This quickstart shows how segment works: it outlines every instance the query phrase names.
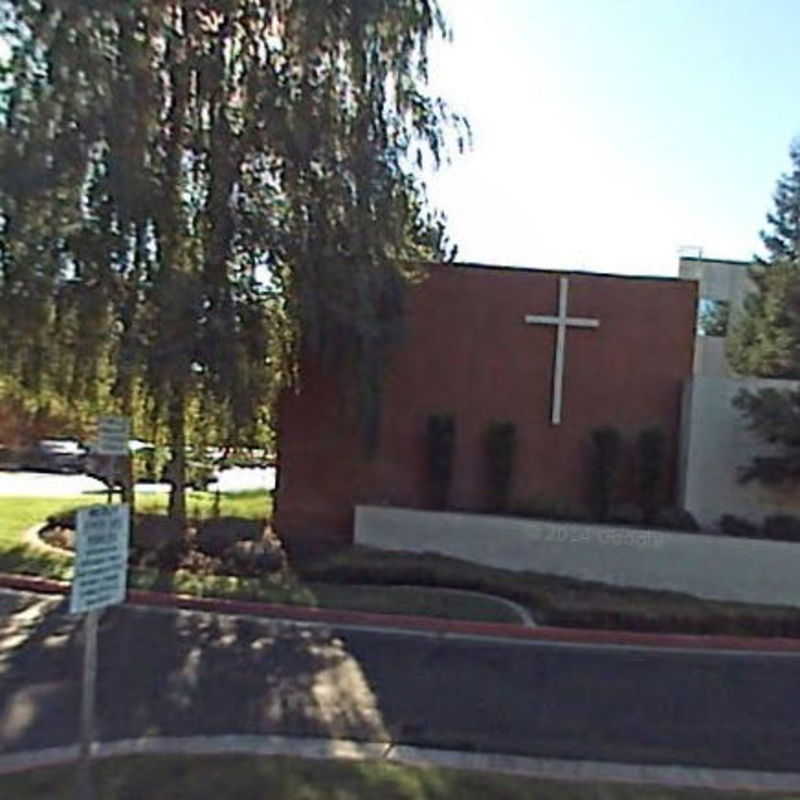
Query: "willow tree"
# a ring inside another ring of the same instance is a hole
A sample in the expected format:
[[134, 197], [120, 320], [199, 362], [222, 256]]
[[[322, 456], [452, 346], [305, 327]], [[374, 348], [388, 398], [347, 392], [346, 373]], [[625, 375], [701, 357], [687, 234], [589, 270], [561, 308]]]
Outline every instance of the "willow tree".
[[368, 440], [375, 437], [382, 374], [388, 353], [401, 328], [404, 288], [424, 258], [443, 256], [443, 220], [426, 205], [422, 169], [443, 159], [450, 133], [461, 143], [466, 124], [427, 92], [427, 48], [432, 37], [449, 35], [440, 12], [433, 0], [84, 0], [17, 0], [4, 4], [4, 37], [12, 44], [11, 81], [0, 128], [0, 211], [3, 225], [0, 282], [2, 368], [32, 392], [51, 391], [128, 411], [141, 402], [168, 432], [173, 456], [172, 513], [182, 517], [187, 411], [192, 408], [230, 438], [240, 436], [257, 422], [273, 389], [291, 380], [306, 353], [339, 376]]

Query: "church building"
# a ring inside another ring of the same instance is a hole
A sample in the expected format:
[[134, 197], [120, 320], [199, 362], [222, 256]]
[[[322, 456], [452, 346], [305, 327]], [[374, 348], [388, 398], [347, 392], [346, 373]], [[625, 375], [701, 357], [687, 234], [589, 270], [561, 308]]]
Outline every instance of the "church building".
[[385, 385], [380, 437], [376, 453], [368, 458], [358, 431], [347, 421], [335, 377], [305, 368], [300, 391], [287, 393], [282, 400], [278, 425], [279, 471], [276, 493], [276, 528], [288, 544], [346, 545], [352, 541], [354, 507], [363, 504], [419, 509], [431, 508], [426, 432], [432, 415], [446, 415], [453, 420], [454, 454], [448, 509], [486, 511], [485, 436], [493, 422], [511, 422], [516, 428], [516, 449], [509, 509], [546, 501], [582, 507], [586, 501], [588, 449], [593, 429], [614, 426], [626, 442], [634, 442], [641, 429], [657, 427], [663, 431], [667, 445], [662, 493], [664, 505], [678, 502], [682, 388], [693, 372], [697, 291], [696, 280], [463, 265], [431, 265], [428, 279], [408, 291], [406, 338], [391, 360]]

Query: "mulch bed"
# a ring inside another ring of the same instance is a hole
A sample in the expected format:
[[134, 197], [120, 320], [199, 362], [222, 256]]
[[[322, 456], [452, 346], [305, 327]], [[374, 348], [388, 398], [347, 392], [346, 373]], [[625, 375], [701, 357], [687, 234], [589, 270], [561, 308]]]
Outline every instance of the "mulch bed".
[[[183, 570], [200, 575], [231, 575], [239, 577], [256, 577], [286, 569], [286, 558], [280, 542], [268, 525], [258, 521], [229, 517], [216, 518], [190, 523], [182, 527], [164, 515], [154, 514], [136, 514], [132, 529], [129, 562], [132, 567], [166, 570]], [[47, 544], [71, 552], [75, 547], [75, 513], [70, 512], [49, 519], [38, 535]]]

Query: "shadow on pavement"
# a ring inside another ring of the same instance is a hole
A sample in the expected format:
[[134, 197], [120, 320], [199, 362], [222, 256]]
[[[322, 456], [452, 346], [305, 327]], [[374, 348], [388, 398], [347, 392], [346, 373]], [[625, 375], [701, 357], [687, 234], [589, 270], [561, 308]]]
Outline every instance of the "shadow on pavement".
[[[108, 740], [158, 735], [276, 734], [386, 741], [387, 735], [373, 697], [358, 665], [332, 634], [321, 629], [297, 630], [273, 623], [200, 613], [144, 610], [125, 606], [107, 610], [100, 624], [96, 730], [98, 739]], [[82, 639], [81, 627], [61, 604], [48, 610], [18, 644], [7, 651], [0, 662], [0, 753], [74, 743], [77, 736]]]
[[[770, 770], [796, 770], [800, 723], [792, 701], [800, 688], [797, 658], [738, 654], [537, 646], [350, 630], [336, 633], [323, 627], [305, 627], [215, 614], [122, 606], [108, 610], [101, 621], [96, 733], [103, 741], [144, 736], [187, 736], [233, 734], [335, 737], [560, 758]], [[0, 753], [74, 743], [77, 735], [81, 649], [80, 626], [57, 601], [40, 599], [19, 605], [0, 603], [0, 612], [6, 615], [0, 647]]]

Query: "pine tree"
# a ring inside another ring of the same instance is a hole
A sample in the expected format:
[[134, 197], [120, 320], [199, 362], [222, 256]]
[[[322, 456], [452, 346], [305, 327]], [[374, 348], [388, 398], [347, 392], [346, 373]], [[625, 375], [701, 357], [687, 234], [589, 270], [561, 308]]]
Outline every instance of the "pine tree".
[[464, 122], [426, 92], [428, 40], [449, 33], [435, 3], [428, 0], [363, 0], [271, 2], [267, 0], [91, 0], [0, 4], [2, 34], [12, 43], [11, 84], [0, 118], [0, 340], [0, 369], [31, 393], [87, 398], [94, 406], [144, 414], [168, 431], [175, 479], [170, 511], [182, 517], [187, 419], [193, 414], [228, 438], [239, 439], [265, 418], [265, 404], [277, 386], [295, 377], [302, 354], [314, 354], [351, 391], [353, 413], [374, 440], [383, 369], [401, 327], [405, 282], [419, 275], [418, 260], [443, 255], [445, 243], [442, 219], [425, 205], [425, 184], [409, 164], [444, 158], [447, 132], [467, 133]]
[[800, 267], [799, 262], [782, 260], [772, 263], [756, 264], [748, 272], [755, 288], [745, 299], [743, 309], [734, 315], [734, 321], [726, 343], [728, 361], [736, 374], [769, 378], [800, 378]]
[[790, 172], [785, 173], [779, 178], [773, 198], [774, 209], [766, 215], [770, 230], [760, 232], [760, 237], [768, 253], [766, 263], [787, 262], [797, 263], [800, 256], [800, 140], [794, 140], [791, 145], [789, 153], [792, 167]]
[[745, 299], [744, 308], [735, 315], [727, 343], [728, 362], [738, 374], [762, 377], [787, 378], [800, 377], [800, 140], [795, 140], [790, 147], [791, 171], [779, 177], [773, 199], [773, 208], [767, 215], [768, 229], [759, 233], [767, 253], [767, 258], [757, 257], [748, 271], [755, 290]]
[[[790, 150], [793, 169], [779, 179], [773, 199], [774, 209], [766, 217], [771, 230], [760, 233], [768, 255], [767, 259], [756, 259], [749, 273], [756, 290], [747, 298], [728, 339], [728, 360], [738, 374], [768, 378], [800, 379], [800, 142], [794, 142]], [[768, 444], [782, 446], [776, 455], [756, 457], [740, 476], [743, 481], [755, 480], [771, 483], [800, 478], [800, 421], [797, 392], [769, 388], [756, 391], [741, 390], [734, 400], [734, 406], [742, 413], [752, 431]]]

